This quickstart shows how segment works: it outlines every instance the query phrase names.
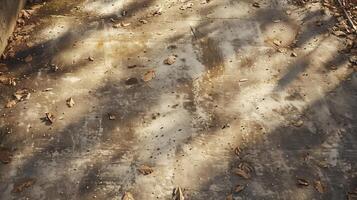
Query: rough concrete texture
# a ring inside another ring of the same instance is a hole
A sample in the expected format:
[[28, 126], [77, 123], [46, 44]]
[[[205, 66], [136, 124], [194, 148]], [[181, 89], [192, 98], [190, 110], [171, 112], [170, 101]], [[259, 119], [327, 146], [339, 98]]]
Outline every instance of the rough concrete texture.
[[[295, 200], [328, 199], [341, 200], [356, 187], [357, 147], [357, 77], [342, 51], [344, 47], [343, 39], [327, 34], [335, 19], [324, 13], [319, 3], [312, 3], [305, 7], [298, 7], [286, 0], [259, 0], [260, 9], [249, 0], [212, 0], [208, 2], [200, 0], [106, 0], [53, 0], [38, 8], [32, 19], [37, 24], [31, 35], [31, 44], [17, 51], [15, 58], [7, 60], [1, 70], [19, 78], [15, 87], [1, 86], [1, 103], [6, 104], [16, 90], [24, 88], [31, 90], [31, 97], [8, 109], [1, 108], [1, 146], [11, 151], [12, 159], [9, 164], [0, 164], [0, 199], [120, 199], [127, 190], [138, 200], [171, 199], [173, 188], [181, 187], [186, 199], [224, 199], [233, 193], [233, 199], [278, 199]], [[247, 179], [235, 175], [234, 170], [241, 162], [252, 167], [251, 177]], [[153, 167], [153, 174], [141, 175], [137, 169], [144, 164]], [[171, 55], [177, 55], [175, 64], [167, 65], [163, 61]], [[52, 125], [45, 117], [46, 111], [56, 116]], [[65, 103], [71, 96], [76, 104], [70, 109]], [[309, 182], [308, 186], [299, 186], [296, 181], [300, 178]], [[34, 180], [17, 191], [18, 186], [25, 180]], [[323, 185], [322, 194], [316, 190], [316, 180]], [[233, 192], [238, 184], [247, 186], [240, 192]], [[126, 26], [116, 27], [112, 25], [121, 22]], [[21, 61], [29, 55], [33, 57], [26, 62]], [[315, 26], [318, 20], [323, 22], [322, 26]]]
[[7, 40], [8, 38], [11, 34], [15, 25], [16, 25], [16, 20], [19, 12], [23, 6], [25, 1], [23, 0], [0, 0], [0, 55], [1, 55], [7, 44]]

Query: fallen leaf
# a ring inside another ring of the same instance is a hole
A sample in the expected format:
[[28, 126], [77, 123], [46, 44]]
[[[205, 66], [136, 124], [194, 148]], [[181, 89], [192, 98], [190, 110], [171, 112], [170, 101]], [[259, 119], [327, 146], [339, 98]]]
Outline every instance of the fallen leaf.
[[240, 156], [241, 150], [239, 147], [236, 147], [234, 151], [235, 153], [235, 155]]
[[33, 59], [31, 55], [28, 55], [25, 59], [24, 61], [27, 63], [31, 62]]
[[30, 98], [30, 92], [26, 89], [23, 89], [19, 90], [14, 93], [14, 97], [19, 101], [21, 101], [26, 100]]
[[155, 76], [155, 71], [154, 70], [150, 70], [146, 72], [143, 76], [142, 80], [146, 82], [147, 82], [155, 78], [156, 74]]
[[150, 167], [146, 165], [142, 165], [138, 170], [141, 174], [145, 175], [149, 175], [149, 174], [153, 173], [153, 169]]
[[25, 190], [25, 189], [31, 187], [34, 183], [35, 185], [36, 180], [32, 178], [27, 178], [23, 179], [19, 181], [14, 184], [12, 192], [15, 193], [20, 193]]
[[76, 104], [75, 103], [72, 97], [71, 97], [67, 99], [66, 102], [66, 103], [68, 107], [72, 107]]
[[245, 162], [243, 162], [239, 164], [237, 168], [235, 168], [233, 172], [237, 175], [241, 177], [246, 179], [250, 179], [251, 177], [251, 173], [253, 172], [253, 168], [247, 163]]
[[47, 121], [51, 123], [51, 124], [55, 122], [54, 121], [55, 118], [53, 114], [48, 112], [49, 113], [45, 113]]
[[12, 100], [8, 102], [5, 106], [5, 108], [12, 108], [13, 107], [18, 103], [14, 100]]
[[234, 171], [235, 174], [246, 179], [250, 179], [251, 177], [250, 173], [238, 168], [237, 167]]
[[148, 22], [148, 21], [144, 19], [140, 19], [139, 22], [141, 22], [143, 24], [147, 24]]
[[11, 154], [10, 150], [2, 148], [0, 150], [0, 161], [4, 164], [6, 164], [10, 163], [12, 158], [12, 154]]
[[294, 121], [293, 124], [293, 125], [297, 127], [301, 127], [304, 123], [304, 121], [300, 120], [296, 120], [298, 121]]
[[281, 41], [280, 41], [276, 39], [272, 42], [277, 46], [280, 46], [281, 45]]
[[324, 187], [322, 183], [320, 182], [322, 181], [315, 181], [314, 183], [314, 187], [318, 192], [322, 194], [323, 192], [324, 194]]
[[297, 57], [297, 53], [293, 52], [291, 54], [292, 57]]
[[240, 185], [238, 184], [235, 188], [234, 192], [238, 193], [244, 190], [245, 188], [245, 186], [244, 185]]
[[108, 113], [108, 116], [109, 120], [115, 120], [116, 118], [116, 116], [114, 114], [110, 113]]
[[172, 197], [172, 200], [183, 200], [185, 199], [182, 191], [180, 187], [178, 187], [174, 189]]
[[300, 178], [297, 179], [297, 184], [301, 186], [309, 186], [309, 182], [307, 180]]
[[133, 196], [130, 192], [125, 192], [122, 198], [122, 200], [135, 200]]
[[176, 56], [170, 55], [172, 56], [170, 56], [166, 59], [164, 60], [164, 64], [171, 65], [175, 63], [176, 61]]

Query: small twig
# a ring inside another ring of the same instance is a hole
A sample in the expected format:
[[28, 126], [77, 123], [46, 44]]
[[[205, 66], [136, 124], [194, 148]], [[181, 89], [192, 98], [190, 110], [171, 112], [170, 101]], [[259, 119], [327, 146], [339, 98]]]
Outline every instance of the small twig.
[[348, 13], [344, 7], [343, 2], [342, 4], [341, 0], [337, 0], [340, 6], [344, 12], [345, 15], [347, 19], [351, 25], [352, 27], [355, 31], [356, 33], [357, 29], [356, 26], [353, 21], [351, 17], [350, 17]]
[[197, 37], [194, 30], [192, 26], [190, 26], [191, 31], [196, 40], [197, 40]]

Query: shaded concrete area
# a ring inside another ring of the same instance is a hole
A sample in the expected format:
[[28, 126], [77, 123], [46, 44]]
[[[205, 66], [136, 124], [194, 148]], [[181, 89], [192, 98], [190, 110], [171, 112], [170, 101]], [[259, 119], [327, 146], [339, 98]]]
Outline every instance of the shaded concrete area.
[[[1, 157], [12, 158], [0, 166], [0, 199], [120, 199], [125, 192], [131, 192], [136, 199], [171, 199], [173, 188], [181, 187], [186, 199], [265, 199], [347, 199], [347, 195], [356, 188], [357, 131], [357, 75], [346, 54], [344, 39], [329, 34], [327, 30], [333, 26], [334, 20], [317, 2], [304, 7], [296, 6], [288, 1], [274, 0], [262, 0], [258, 3], [248, 0], [186, 0], [107, 0], [53, 0], [43, 4], [34, 4], [34, 13], [28, 23], [33, 29], [28, 40], [14, 47], [15, 55], [3, 60], [0, 66], [1, 76], [8, 76], [16, 80], [15, 86], [1, 85], [0, 102], [5, 105], [14, 98], [13, 94], [24, 88], [27, 95], [10, 108], [0, 108]], [[249, 169], [249, 178], [236, 175], [236, 168], [242, 165]], [[148, 165], [154, 170], [150, 175], [143, 175], [137, 171], [141, 165]], [[66, 103], [67, 98], [73, 98], [75, 104], [70, 108]], [[242, 191], [235, 191], [237, 184], [246, 186]], [[176, 61], [169, 65], [164, 62], [170, 57]], [[323, 190], [316, 189], [316, 182], [321, 183]], [[297, 184], [300, 178], [308, 185]], [[316, 21], [323, 21], [322, 25], [316, 26]], [[54, 117], [45, 117], [50, 112]]]

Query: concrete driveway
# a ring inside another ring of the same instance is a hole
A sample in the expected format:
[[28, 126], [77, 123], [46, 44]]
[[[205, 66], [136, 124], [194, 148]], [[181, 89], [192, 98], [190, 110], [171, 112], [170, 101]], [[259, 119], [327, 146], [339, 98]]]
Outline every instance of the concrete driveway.
[[30, 6], [31, 16], [19, 31], [25, 35], [13, 43], [13, 47], [0, 65], [1, 75], [13, 84], [0, 84], [1, 123], [0, 178], [0, 199], [122, 199], [124, 192], [130, 192], [136, 200], [172, 199], [173, 188], [181, 187], [185, 199], [242, 199], [246, 200], [275, 199], [298, 200], [325, 199], [342, 200], [351, 195], [357, 184], [357, 75], [345, 51], [345, 39], [328, 33], [336, 19], [319, 3], [310, 3], [304, 6], [298, 6], [286, 0], [105, 0], [54, 0], [34, 5]]

